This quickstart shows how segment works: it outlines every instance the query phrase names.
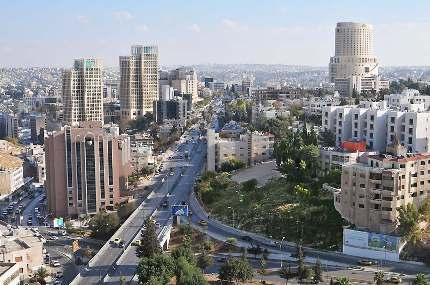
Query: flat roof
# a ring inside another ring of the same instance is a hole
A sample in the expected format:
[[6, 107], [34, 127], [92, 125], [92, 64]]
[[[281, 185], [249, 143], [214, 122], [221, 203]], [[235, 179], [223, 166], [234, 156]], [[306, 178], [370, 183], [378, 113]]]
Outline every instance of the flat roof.
[[2, 275], [15, 265], [15, 263], [0, 263], [0, 276]]
[[22, 161], [21, 159], [17, 157], [5, 152], [0, 152], [0, 169], [3, 170], [15, 169], [21, 167], [22, 167]]

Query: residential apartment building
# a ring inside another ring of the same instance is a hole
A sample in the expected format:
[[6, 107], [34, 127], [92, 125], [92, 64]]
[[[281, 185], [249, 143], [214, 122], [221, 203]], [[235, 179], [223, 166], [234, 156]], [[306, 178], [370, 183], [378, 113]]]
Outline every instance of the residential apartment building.
[[174, 70], [168, 71], [160, 71], [159, 79], [160, 89], [164, 86], [169, 86], [176, 90], [181, 94], [192, 94], [192, 99], [195, 103], [198, 98], [198, 92], [197, 85], [198, 81], [197, 79], [197, 75], [194, 69], [190, 68], [181, 67]]
[[335, 193], [335, 207], [342, 217], [358, 228], [381, 233], [393, 233], [397, 227], [398, 208], [411, 203], [420, 207], [430, 193], [430, 153], [407, 154], [405, 148], [396, 142], [387, 148], [387, 154], [369, 155], [366, 161], [342, 166], [341, 190]]
[[30, 124], [31, 140], [33, 144], [43, 144], [44, 137], [45, 123], [45, 116], [41, 115], [31, 115], [29, 121]]
[[[43, 265], [43, 242], [41, 238], [34, 236], [33, 232], [29, 230], [18, 229], [9, 234], [6, 230], [1, 230], [2, 234], [0, 236], [0, 263], [16, 263], [13, 267], [15, 270], [18, 269], [20, 279], [27, 278]], [[1, 228], [4, 228], [3, 224]], [[2, 276], [0, 275], [0, 281]]]
[[187, 100], [184, 100], [180, 98], [176, 98], [171, 100], [166, 101], [160, 100], [153, 102], [153, 107], [154, 121], [159, 124], [163, 124], [167, 120], [171, 120], [175, 121], [181, 125], [184, 126], [186, 123], [188, 108]]
[[332, 169], [342, 170], [343, 165], [350, 165], [356, 163], [360, 157], [365, 156], [371, 154], [376, 154], [376, 152], [370, 152], [350, 151], [345, 149], [339, 148], [328, 147], [320, 148], [320, 172], [325, 173]]
[[17, 116], [13, 114], [2, 112], [4, 113], [0, 113], [0, 139], [9, 138], [18, 138], [18, 134], [19, 120]]
[[114, 125], [106, 125], [102, 128], [100, 122], [87, 122], [75, 127], [65, 126], [61, 131], [53, 132], [45, 139], [46, 165], [46, 184], [49, 211], [55, 216], [75, 216], [89, 214], [95, 214], [101, 209], [113, 209], [114, 205], [120, 201], [120, 193], [127, 189], [128, 177], [130, 170], [130, 143], [128, 135], [119, 135], [119, 128]]
[[303, 109], [306, 115], [310, 115], [321, 116], [322, 114], [322, 109], [326, 107], [336, 106], [340, 105], [340, 97], [338, 92], [334, 92], [336, 93], [333, 95], [329, 95], [322, 97], [312, 97], [309, 99], [303, 99]]
[[71, 125], [77, 125], [81, 122], [90, 121], [98, 121], [103, 123], [103, 89], [102, 66], [101, 60], [97, 59], [76, 59], [73, 68], [64, 72], [62, 85], [64, 110], [64, 123]]
[[21, 159], [8, 153], [4, 152], [0, 152], [0, 196], [6, 196], [12, 193], [17, 190], [24, 185], [23, 172], [23, 163]]
[[363, 102], [359, 105], [354, 105], [330, 107], [323, 108], [322, 123], [323, 130], [329, 130], [335, 134], [336, 138], [336, 146], [340, 146], [342, 142], [350, 140], [357, 141], [365, 141], [369, 150], [384, 151], [387, 145], [392, 144], [396, 137], [397, 137], [401, 144], [405, 146], [409, 152], [428, 152], [430, 149], [430, 129], [428, 123], [430, 119], [430, 112], [410, 111], [401, 111], [396, 109], [388, 108], [386, 100], [381, 102]]
[[233, 137], [220, 137], [220, 133], [216, 133], [214, 129], [208, 129], [207, 134], [207, 171], [217, 171], [221, 169], [221, 165], [225, 162], [227, 162], [232, 159], [236, 159], [243, 162], [248, 166], [252, 165], [258, 162], [269, 160], [273, 154], [274, 136], [271, 134], [256, 132], [250, 132]]
[[131, 56], [119, 56], [120, 72], [120, 81], [119, 94], [121, 110], [121, 120], [124, 122], [136, 119], [142, 116], [147, 112], [153, 112], [153, 101], [158, 100], [159, 96], [159, 75], [158, 71], [159, 67], [158, 54], [158, 46], [147, 46], [135, 45], [131, 47]]

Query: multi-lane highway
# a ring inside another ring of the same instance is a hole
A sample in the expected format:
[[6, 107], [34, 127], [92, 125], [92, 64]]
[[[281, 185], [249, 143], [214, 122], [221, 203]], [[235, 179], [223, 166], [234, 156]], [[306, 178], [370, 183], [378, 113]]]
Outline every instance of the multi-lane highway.
[[[135, 272], [138, 260], [135, 254], [135, 247], [131, 246], [131, 242], [139, 233], [145, 219], [151, 215], [162, 225], [168, 221], [171, 212], [167, 210], [158, 210], [163, 200], [168, 196], [170, 204], [175, 204], [187, 200], [195, 178], [200, 172], [205, 156], [205, 148], [202, 143], [198, 138], [199, 134], [197, 130], [191, 129], [188, 138], [183, 137], [174, 150], [166, 153], [172, 158], [183, 156], [179, 159], [167, 159], [164, 163], [164, 171], [156, 178], [161, 182], [155, 186], [153, 191], [142, 203], [112, 237], [111, 240], [115, 238], [119, 238], [124, 241], [126, 247], [122, 248], [112, 246], [108, 241], [90, 262], [87, 268], [79, 274], [71, 284], [97, 284], [105, 281], [107, 283], [118, 283], [121, 276], [129, 280], [132, 278]], [[184, 154], [188, 151], [190, 159], [186, 159]]]

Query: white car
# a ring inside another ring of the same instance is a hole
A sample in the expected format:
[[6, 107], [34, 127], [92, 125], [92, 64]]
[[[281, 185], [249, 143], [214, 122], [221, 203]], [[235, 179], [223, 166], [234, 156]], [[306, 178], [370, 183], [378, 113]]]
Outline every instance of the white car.
[[51, 265], [54, 267], [60, 267], [61, 266], [60, 262], [55, 260], [56, 261], [51, 261]]

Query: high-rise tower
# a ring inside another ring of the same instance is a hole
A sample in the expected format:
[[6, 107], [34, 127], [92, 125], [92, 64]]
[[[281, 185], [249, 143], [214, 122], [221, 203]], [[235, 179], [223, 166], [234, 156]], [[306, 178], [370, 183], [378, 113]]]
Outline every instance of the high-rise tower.
[[119, 60], [120, 66], [120, 94], [121, 120], [124, 121], [132, 120], [144, 115], [147, 112], [152, 112], [153, 105], [153, 101], [158, 100], [159, 93], [158, 57], [158, 46], [145, 46], [137, 45], [131, 47], [131, 56], [120, 56]]
[[64, 121], [70, 125], [77, 125], [81, 122], [88, 121], [98, 121], [103, 123], [103, 91], [102, 68], [101, 60], [97, 59], [76, 59], [73, 68], [64, 72], [62, 85], [64, 106]]
[[330, 78], [331, 82], [334, 82], [335, 78], [347, 78], [351, 76], [365, 76], [378, 75], [378, 61], [373, 52], [373, 29], [371, 25], [358, 23], [346, 22], [337, 23], [335, 34], [335, 56], [331, 57], [330, 62]]

